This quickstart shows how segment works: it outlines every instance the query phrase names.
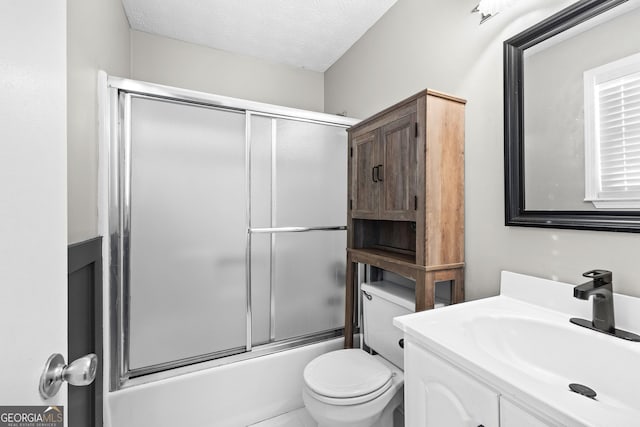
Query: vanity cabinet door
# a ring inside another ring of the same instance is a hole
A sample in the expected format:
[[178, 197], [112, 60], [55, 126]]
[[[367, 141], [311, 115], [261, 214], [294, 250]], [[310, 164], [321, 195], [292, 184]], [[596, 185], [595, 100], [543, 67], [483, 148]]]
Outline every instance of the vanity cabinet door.
[[500, 427], [551, 427], [552, 425], [544, 422], [534, 415], [511, 402], [503, 397], [500, 397]]
[[406, 427], [480, 427], [499, 427], [499, 394], [412, 342], [405, 339], [405, 407]]
[[380, 220], [415, 221], [417, 206], [417, 184], [418, 164], [416, 126], [416, 114], [413, 113], [400, 118], [382, 127], [381, 131], [380, 162], [378, 166], [378, 178], [381, 189], [380, 196]]
[[351, 213], [354, 218], [373, 219], [377, 219], [379, 210], [379, 189], [377, 172], [374, 168], [379, 164], [378, 130], [374, 130], [354, 137], [351, 147], [351, 184], [352, 188], [351, 195]]

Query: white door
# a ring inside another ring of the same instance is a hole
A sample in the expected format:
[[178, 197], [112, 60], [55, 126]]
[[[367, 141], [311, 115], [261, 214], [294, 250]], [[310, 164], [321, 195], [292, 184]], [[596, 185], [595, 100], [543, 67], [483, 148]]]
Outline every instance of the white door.
[[67, 306], [66, 137], [66, 0], [5, 0], [0, 3], [0, 377], [0, 406], [15, 405], [66, 405], [66, 384], [54, 398], [43, 402], [38, 391], [39, 378], [50, 353], [67, 354]]

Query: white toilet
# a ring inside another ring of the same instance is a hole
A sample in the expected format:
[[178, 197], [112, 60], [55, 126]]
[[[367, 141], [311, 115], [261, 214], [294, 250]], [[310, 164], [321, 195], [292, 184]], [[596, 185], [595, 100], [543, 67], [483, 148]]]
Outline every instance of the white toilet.
[[415, 312], [415, 296], [414, 289], [384, 281], [361, 285], [363, 296], [364, 342], [378, 354], [374, 356], [360, 349], [347, 349], [331, 352], [317, 357], [306, 366], [304, 372], [303, 400], [308, 411], [321, 427], [393, 427], [393, 412], [403, 401], [403, 365], [402, 332], [393, 326], [392, 318]]

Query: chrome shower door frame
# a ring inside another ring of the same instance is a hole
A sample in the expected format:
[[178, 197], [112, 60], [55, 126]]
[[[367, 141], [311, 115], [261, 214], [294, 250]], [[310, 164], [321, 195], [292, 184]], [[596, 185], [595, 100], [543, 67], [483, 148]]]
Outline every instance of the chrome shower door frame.
[[[110, 329], [110, 391], [259, 356], [342, 335], [342, 329], [321, 332], [275, 342], [273, 312], [274, 294], [271, 288], [271, 341], [257, 346], [252, 345], [251, 262], [251, 238], [252, 234], [271, 233], [271, 247], [273, 255], [274, 233], [346, 230], [344, 225], [334, 225], [315, 227], [281, 227], [251, 228], [251, 116], [259, 116], [317, 123], [324, 125], [346, 128], [356, 123], [354, 119], [254, 102], [114, 77], [107, 77], [107, 98], [105, 102], [110, 120], [108, 127], [107, 150], [103, 150], [107, 157], [106, 186], [106, 208], [108, 236], [106, 240], [105, 265], [109, 266], [105, 274], [108, 279], [110, 304], [108, 325]], [[245, 112], [245, 147], [246, 189], [245, 219], [246, 227], [245, 273], [246, 281], [246, 343], [244, 348], [225, 350], [135, 369], [131, 369], [129, 364], [130, 286], [131, 180], [131, 98], [146, 98], [236, 112]], [[274, 274], [272, 258], [271, 287], [273, 287]]]

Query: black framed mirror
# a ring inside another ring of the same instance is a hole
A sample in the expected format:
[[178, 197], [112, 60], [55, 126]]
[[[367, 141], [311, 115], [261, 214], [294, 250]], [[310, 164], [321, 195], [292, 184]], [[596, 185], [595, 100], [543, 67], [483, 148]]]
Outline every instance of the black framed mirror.
[[[619, 203], [614, 203], [601, 207], [584, 193], [598, 192], [590, 188], [592, 169], [604, 174], [608, 167], [592, 166], [591, 157], [608, 160], [607, 154], [593, 154], [594, 149], [584, 145], [590, 128], [597, 125], [584, 125], [593, 121], [591, 109], [583, 104], [593, 96], [585, 92], [587, 73], [628, 57], [640, 58], [640, 39], [637, 32], [640, 25], [640, 8], [637, 0], [581, 0], [504, 42], [505, 225], [631, 232], [640, 232], [640, 205]], [[640, 140], [638, 144], [638, 158], [640, 158]]]

